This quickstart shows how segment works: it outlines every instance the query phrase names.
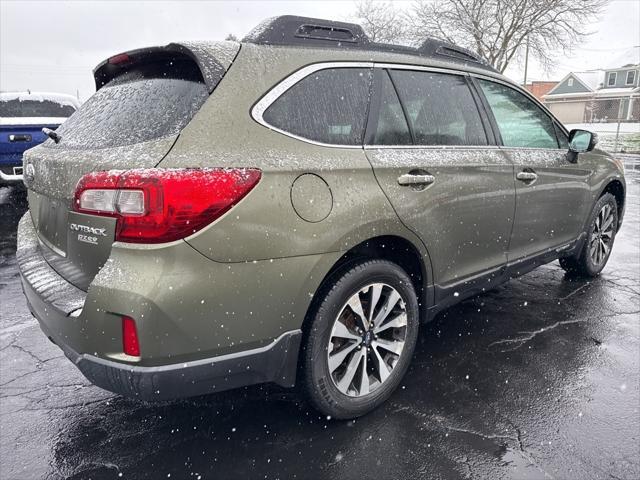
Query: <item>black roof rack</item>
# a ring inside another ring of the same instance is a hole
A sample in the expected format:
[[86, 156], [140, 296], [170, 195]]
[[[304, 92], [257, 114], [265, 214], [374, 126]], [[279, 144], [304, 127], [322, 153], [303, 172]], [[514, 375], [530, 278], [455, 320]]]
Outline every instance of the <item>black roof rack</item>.
[[418, 49], [423, 55], [431, 56], [440, 55], [450, 57], [457, 60], [479, 63], [484, 66], [488, 66], [487, 62], [484, 59], [474, 52], [465, 48], [434, 38], [428, 37], [421, 45]]
[[264, 21], [252, 30], [242, 41], [250, 43], [266, 45], [321, 47], [358, 49], [389, 52], [433, 58], [446, 57], [447, 61], [458, 63], [468, 64], [496, 72], [496, 70], [477, 54], [469, 50], [435, 38], [428, 38], [417, 48], [405, 46], [371, 42], [360, 25], [352, 23], [305, 17], [285, 15], [271, 18]]
[[242, 41], [259, 44], [282, 45], [339, 46], [361, 46], [369, 43], [369, 39], [360, 25], [349, 23], [304, 17], [286, 15], [267, 19], [253, 29]]

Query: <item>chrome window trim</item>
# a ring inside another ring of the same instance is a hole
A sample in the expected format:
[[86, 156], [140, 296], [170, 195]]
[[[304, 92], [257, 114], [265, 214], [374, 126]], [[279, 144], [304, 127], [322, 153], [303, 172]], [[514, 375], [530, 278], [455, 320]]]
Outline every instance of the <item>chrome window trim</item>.
[[[508, 81], [493, 77], [484, 75], [483, 74], [469, 73], [472, 77], [501, 84], [514, 90], [522, 94], [540, 108], [549, 118], [554, 126], [558, 126], [568, 137], [568, 132], [566, 128], [554, 115], [548, 108], [527, 90], [516, 84], [511, 83]], [[553, 150], [545, 147], [538, 148], [534, 147], [511, 147], [501, 146], [504, 148], [524, 148], [532, 150]], [[566, 150], [558, 147], [558, 150]]]
[[418, 149], [423, 150], [476, 150], [502, 150], [505, 148], [495, 145], [385, 145], [367, 144], [363, 146], [365, 150], [401, 149], [414, 150]]
[[251, 116], [255, 121], [271, 130], [275, 131], [292, 138], [314, 145], [333, 148], [362, 149], [363, 145], [352, 145], [330, 144], [320, 142], [291, 133], [270, 124], [263, 117], [264, 113], [277, 99], [294, 85], [308, 76], [318, 71], [333, 68], [368, 68], [373, 69], [375, 63], [371, 62], [354, 62], [342, 61], [340, 62], [324, 62], [308, 65], [293, 73], [277, 84], [266, 93], [251, 109]]
[[466, 76], [470, 74], [470, 72], [459, 70], [452, 69], [441, 67], [430, 66], [426, 66], [407, 64], [385, 63], [374, 63], [374, 68], [392, 69], [401, 70], [428, 71], [427, 72], [441, 73], [452, 74], [462, 76]]
[[495, 145], [489, 145], [483, 146], [471, 145], [467, 146], [463, 145], [383, 145], [367, 144], [363, 146], [365, 150], [403, 149], [440, 150], [440, 151], [453, 150], [487, 150], [507, 151], [511, 150], [524, 151], [538, 152], [542, 151], [566, 153], [567, 149], [557, 148], [557, 149], [542, 147], [511, 147]]
[[522, 94], [534, 102], [538, 106], [542, 107], [545, 112], [549, 112], [540, 101], [527, 90], [523, 88], [519, 84], [512, 83], [508, 80], [475, 73], [469, 73], [470, 76], [480, 79], [502, 84], [513, 89]]
[[[440, 67], [398, 63], [349, 61], [339, 61], [335, 62], [321, 62], [308, 65], [294, 72], [270, 89], [251, 109], [250, 113], [252, 118], [258, 123], [271, 130], [312, 145], [332, 148], [355, 149], [459, 149], [500, 149], [495, 145], [457, 145], [453, 146], [435, 145], [352, 145], [330, 144], [320, 142], [285, 131], [268, 123], [263, 117], [264, 113], [277, 99], [294, 85], [311, 74], [321, 70], [333, 68], [373, 68], [424, 71], [438, 73], [442, 73], [463, 76], [472, 76], [498, 82], [513, 88], [513, 84], [497, 77], [464, 70], [459, 70]], [[531, 98], [529, 94], [524, 90], [517, 88], [515, 89]], [[543, 105], [545, 113], [549, 112]]]
[[[429, 72], [440, 73], [467, 77], [473, 73], [471, 72], [438, 67], [426, 66], [419, 66], [408, 64], [380, 63], [375, 63], [373, 67], [394, 70], [409, 70]], [[390, 148], [401, 149], [436, 149], [440, 150], [445, 149], [455, 150], [468, 149], [491, 149], [499, 146], [496, 145], [409, 145], [383, 145], [367, 144], [364, 149], [374, 149], [381, 148], [386, 149]], [[488, 75], [487, 78], [495, 78]]]

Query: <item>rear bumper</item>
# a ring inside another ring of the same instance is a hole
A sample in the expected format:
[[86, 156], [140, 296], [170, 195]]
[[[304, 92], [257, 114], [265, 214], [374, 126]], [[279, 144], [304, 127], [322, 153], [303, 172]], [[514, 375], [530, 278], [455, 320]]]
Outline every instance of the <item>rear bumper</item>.
[[160, 401], [213, 393], [254, 384], [272, 382], [285, 387], [294, 387], [301, 330], [284, 333], [269, 346], [201, 360], [157, 367], [130, 366], [85, 354], [79, 354], [66, 346], [60, 345], [65, 354], [76, 366], [90, 382], [106, 390], [125, 396], [147, 401]]
[[[54, 299], [50, 302], [45, 302], [29, 281], [30, 276], [22, 274], [24, 292], [31, 312], [37, 319], [43, 332], [57, 345], [91, 383], [106, 390], [125, 396], [147, 401], [161, 401], [213, 393], [254, 384], [272, 382], [285, 387], [293, 387], [295, 383], [299, 348], [302, 334], [300, 330], [286, 332], [266, 346], [214, 357], [168, 365], [146, 367], [122, 363], [76, 352], [65, 340], [54, 332], [64, 329], [73, 329], [79, 320], [75, 315], [74, 304], [79, 298], [68, 292], [64, 300]], [[65, 310], [72, 312], [66, 315]]]
[[23, 288], [30, 310], [38, 320], [42, 330], [65, 354], [91, 383], [106, 390], [125, 396], [147, 401], [160, 401], [213, 393], [254, 384], [272, 382], [285, 387], [293, 387], [295, 382], [299, 349], [302, 335], [300, 330], [286, 332], [266, 346], [215, 357], [167, 365], [146, 367], [121, 363], [77, 352], [58, 335], [52, 332], [62, 329], [73, 329], [80, 319], [74, 316], [80, 297], [69, 291], [64, 298], [51, 299], [46, 303], [28, 279], [33, 277], [27, 273], [22, 275]]
[[[41, 254], [35, 230], [28, 212], [19, 223], [17, 257], [24, 292], [29, 307], [46, 336], [61, 348], [65, 354], [90, 382], [104, 389], [126, 396], [148, 401], [167, 400], [217, 392], [253, 384], [273, 382], [284, 387], [291, 387], [295, 385], [299, 349], [302, 335], [299, 328], [281, 329], [285, 332], [229, 353], [179, 362], [171, 357], [163, 358], [156, 365], [139, 365], [132, 356], [128, 361], [105, 358], [109, 351], [116, 351], [111, 342], [121, 347], [119, 318], [106, 312], [95, 299], [106, 296], [98, 294], [94, 297], [69, 283], [52, 269]], [[185, 341], [194, 354], [199, 350], [190, 334]], [[150, 345], [151, 338], [158, 339], [153, 329], [148, 337], [143, 337], [142, 345]], [[167, 335], [176, 344], [179, 339], [175, 331]], [[158, 323], [164, 320], [158, 314], [148, 322]], [[157, 348], [167, 348], [167, 344], [156, 340]], [[141, 335], [151, 328], [142, 323]], [[251, 327], [243, 326], [247, 336], [251, 335]], [[122, 353], [114, 353], [114, 357], [122, 357]], [[220, 340], [212, 335], [211, 342]]]

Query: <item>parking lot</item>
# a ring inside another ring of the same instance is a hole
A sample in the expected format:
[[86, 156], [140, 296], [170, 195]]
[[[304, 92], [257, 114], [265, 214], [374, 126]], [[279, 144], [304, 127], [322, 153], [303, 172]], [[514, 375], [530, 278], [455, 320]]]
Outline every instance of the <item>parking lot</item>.
[[576, 478], [640, 479], [640, 172], [629, 169], [626, 217], [607, 267], [600, 277], [590, 282], [568, 278], [555, 262], [448, 310], [422, 329], [412, 366], [401, 387], [384, 406], [357, 421], [337, 421], [318, 416], [296, 392], [265, 385], [165, 404], [144, 404], [119, 397], [91, 385], [40, 331], [23, 298], [15, 257], [15, 226], [27, 207], [23, 191], [6, 188], [0, 189], [0, 454], [2, 479], [219, 478]]

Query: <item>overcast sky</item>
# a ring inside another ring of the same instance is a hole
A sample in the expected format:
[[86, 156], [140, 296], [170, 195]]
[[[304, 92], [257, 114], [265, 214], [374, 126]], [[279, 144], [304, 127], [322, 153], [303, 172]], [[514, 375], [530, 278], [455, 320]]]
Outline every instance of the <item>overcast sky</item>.
[[[25, 90], [54, 91], [74, 94], [78, 91], [83, 101], [95, 91], [91, 71], [96, 64], [115, 53], [145, 46], [165, 44], [177, 40], [219, 40], [231, 32], [240, 38], [264, 18], [284, 14], [293, 14], [345, 20], [354, 14], [354, 3], [349, 1], [140, 1], [22, 1], [0, 0], [0, 90]], [[594, 69], [609, 65], [629, 48], [640, 44], [640, 0], [613, 0], [599, 21], [591, 26], [594, 33], [582, 48], [576, 48], [572, 56], [559, 58], [555, 70], [547, 74], [543, 72], [534, 64], [530, 65], [529, 79], [559, 79], [572, 70]], [[515, 65], [506, 72], [513, 80], [522, 81], [522, 66]]]

